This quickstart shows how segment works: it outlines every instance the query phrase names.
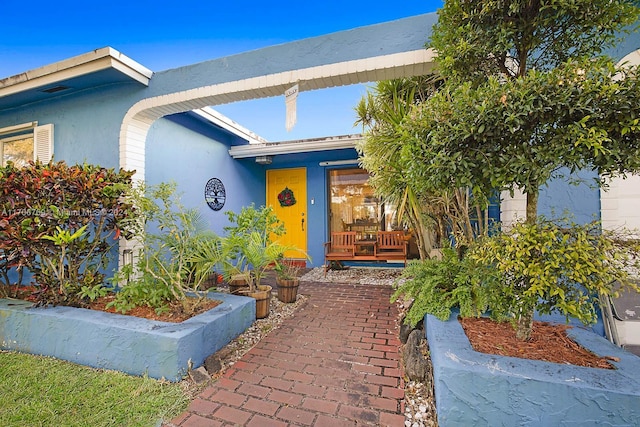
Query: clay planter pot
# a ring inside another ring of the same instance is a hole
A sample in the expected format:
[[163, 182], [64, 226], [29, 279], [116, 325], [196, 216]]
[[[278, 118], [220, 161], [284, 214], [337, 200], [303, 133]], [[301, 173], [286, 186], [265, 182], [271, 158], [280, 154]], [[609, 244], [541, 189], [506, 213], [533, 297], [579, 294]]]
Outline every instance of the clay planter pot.
[[278, 278], [276, 281], [277, 285], [277, 294], [278, 300], [284, 303], [292, 303], [296, 301], [299, 284], [299, 278], [291, 279], [282, 279]]
[[270, 303], [272, 287], [267, 285], [258, 285], [258, 289], [254, 292], [248, 292], [247, 290], [247, 295], [256, 299], [256, 319], [260, 319], [268, 317], [270, 310]]

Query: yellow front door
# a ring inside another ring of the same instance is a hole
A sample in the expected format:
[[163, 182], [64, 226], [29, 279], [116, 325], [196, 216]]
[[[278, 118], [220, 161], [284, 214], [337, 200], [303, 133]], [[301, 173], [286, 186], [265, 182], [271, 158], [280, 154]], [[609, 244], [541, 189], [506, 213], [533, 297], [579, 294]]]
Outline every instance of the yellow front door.
[[[282, 243], [293, 246], [307, 252], [307, 227], [308, 229], [306, 191], [307, 187], [306, 180], [306, 168], [293, 168], [287, 169], [267, 170], [267, 191], [266, 200], [267, 206], [271, 206], [280, 220], [284, 222], [286, 230], [286, 234], [279, 239]], [[286, 258], [303, 258], [302, 254], [293, 251], [285, 254]], [[292, 195], [296, 202], [291, 204], [287, 196]], [[282, 199], [287, 199], [281, 202], [278, 197], [280, 194]]]

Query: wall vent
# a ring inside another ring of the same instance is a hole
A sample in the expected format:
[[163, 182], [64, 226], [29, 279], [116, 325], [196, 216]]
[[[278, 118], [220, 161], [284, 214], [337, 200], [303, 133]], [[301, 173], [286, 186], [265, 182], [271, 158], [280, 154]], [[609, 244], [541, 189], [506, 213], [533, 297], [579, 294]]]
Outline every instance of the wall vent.
[[44, 89], [40, 92], [48, 93], [51, 94], [69, 89], [70, 87], [62, 85], [58, 85], [58, 86], [51, 87], [46, 89]]

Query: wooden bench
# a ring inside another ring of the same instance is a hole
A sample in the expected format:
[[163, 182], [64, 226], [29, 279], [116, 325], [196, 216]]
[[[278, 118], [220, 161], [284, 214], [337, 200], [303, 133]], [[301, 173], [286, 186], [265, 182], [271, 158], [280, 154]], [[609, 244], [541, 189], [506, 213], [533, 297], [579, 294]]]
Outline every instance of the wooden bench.
[[404, 232], [400, 231], [377, 231], [376, 254], [376, 258], [383, 260], [403, 260], [406, 267], [407, 253], [407, 243]]
[[379, 231], [377, 232], [375, 241], [357, 241], [357, 232], [351, 231], [345, 232], [331, 232], [330, 241], [325, 243], [325, 273], [330, 268], [332, 263], [339, 263], [345, 261], [378, 261], [403, 260], [406, 267], [407, 251], [407, 243], [403, 231]]

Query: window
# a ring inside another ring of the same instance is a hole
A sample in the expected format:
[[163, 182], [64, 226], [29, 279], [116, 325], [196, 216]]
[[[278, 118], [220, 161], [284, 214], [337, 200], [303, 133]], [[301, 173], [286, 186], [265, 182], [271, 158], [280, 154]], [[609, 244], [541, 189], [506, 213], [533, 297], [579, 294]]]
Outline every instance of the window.
[[33, 139], [33, 135], [29, 135], [27, 136], [20, 136], [8, 138], [2, 140], [2, 166], [6, 165], [8, 161], [12, 161], [18, 167], [26, 166], [29, 161], [33, 159], [34, 148]]
[[373, 188], [368, 184], [369, 176], [366, 170], [356, 168], [338, 169], [329, 171], [330, 204], [330, 231], [357, 231], [359, 240], [366, 240], [375, 239], [377, 230], [391, 230], [395, 224], [391, 223], [395, 215], [395, 211], [375, 196]]
[[8, 161], [12, 161], [16, 166], [21, 167], [26, 165], [31, 160], [39, 159], [44, 162], [48, 162], [53, 157], [53, 124], [38, 126], [36, 122], [3, 128], [0, 128], [0, 152], [1, 166], [5, 166]]

